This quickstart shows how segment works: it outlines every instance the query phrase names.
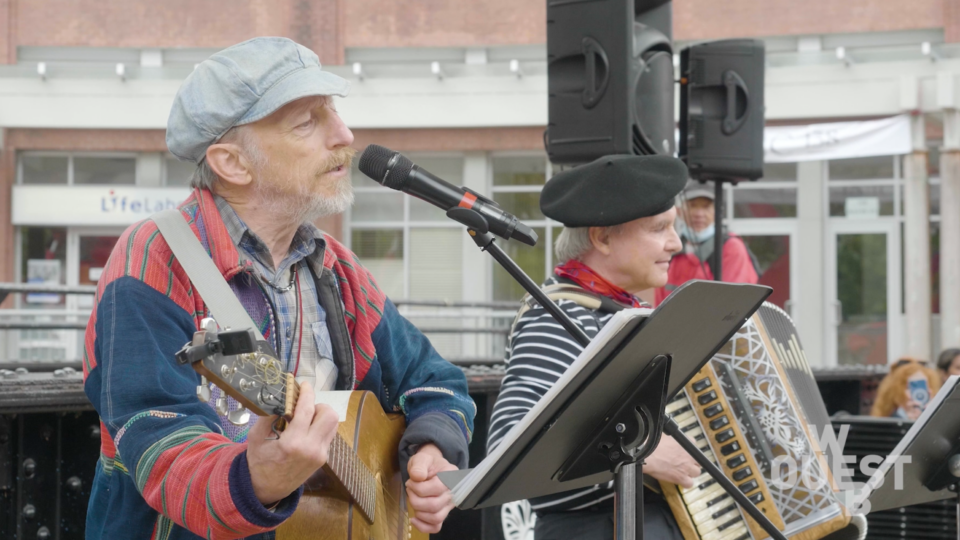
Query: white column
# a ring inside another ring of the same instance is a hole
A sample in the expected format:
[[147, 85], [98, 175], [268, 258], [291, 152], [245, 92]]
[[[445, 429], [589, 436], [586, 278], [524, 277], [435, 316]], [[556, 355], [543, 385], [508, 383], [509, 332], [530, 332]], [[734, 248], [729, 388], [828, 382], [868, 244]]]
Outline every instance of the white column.
[[801, 292], [800, 298], [791, 298], [791, 309], [800, 338], [812, 367], [825, 366], [826, 353], [824, 339], [826, 314], [824, 283], [825, 275], [824, 258], [826, 212], [824, 163], [820, 161], [798, 163], [798, 182], [798, 228], [795, 240], [797, 244], [795, 252], [799, 260], [797, 275], [791, 277], [797, 282], [796, 290]]
[[[489, 255], [481, 251], [469, 238], [464, 230], [462, 243], [462, 300], [466, 302], [483, 302], [489, 300], [489, 273], [490, 265], [486, 262]], [[469, 152], [465, 154], [464, 165], [463, 186], [488, 196], [490, 191], [488, 183], [490, 162], [488, 155], [484, 152]], [[489, 337], [483, 335], [464, 333], [462, 339], [461, 356], [466, 357], [484, 357], [491, 354]], [[464, 310], [466, 326], [489, 326], [491, 321], [480, 318], [484, 310]]]
[[940, 202], [940, 291], [941, 349], [960, 346], [960, 111], [955, 109], [944, 111], [944, 139], [940, 159], [940, 177], [941, 181]]
[[906, 338], [904, 354], [931, 361], [931, 276], [930, 253], [929, 198], [924, 116], [914, 114], [911, 127], [913, 146], [912, 153], [904, 157], [904, 264], [905, 331]]

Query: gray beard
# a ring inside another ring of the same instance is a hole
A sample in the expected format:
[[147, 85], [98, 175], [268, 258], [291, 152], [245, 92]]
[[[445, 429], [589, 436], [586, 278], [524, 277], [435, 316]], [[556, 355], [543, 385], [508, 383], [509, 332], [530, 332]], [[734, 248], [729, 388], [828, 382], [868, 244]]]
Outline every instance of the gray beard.
[[349, 178], [343, 179], [337, 186], [337, 191], [330, 197], [310, 193], [305, 189], [293, 197], [279, 192], [272, 187], [275, 185], [261, 176], [255, 184], [255, 194], [258, 200], [260, 209], [272, 216], [282, 217], [299, 224], [316, 221], [318, 219], [342, 213], [354, 203], [354, 195]]

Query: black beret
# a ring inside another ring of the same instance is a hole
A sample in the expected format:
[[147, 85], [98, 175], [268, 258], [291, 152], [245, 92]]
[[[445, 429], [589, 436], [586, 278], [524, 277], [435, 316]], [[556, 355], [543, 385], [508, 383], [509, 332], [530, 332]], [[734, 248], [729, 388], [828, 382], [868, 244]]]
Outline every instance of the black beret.
[[683, 189], [688, 179], [687, 167], [680, 159], [666, 156], [611, 155], [554, 175], [545, 185], [541, 193], [540, 207], [543, 214], [569, 227], [614, 226], [644, 217], [653, 216], [669, 210], [674, 204], [675, 198]]

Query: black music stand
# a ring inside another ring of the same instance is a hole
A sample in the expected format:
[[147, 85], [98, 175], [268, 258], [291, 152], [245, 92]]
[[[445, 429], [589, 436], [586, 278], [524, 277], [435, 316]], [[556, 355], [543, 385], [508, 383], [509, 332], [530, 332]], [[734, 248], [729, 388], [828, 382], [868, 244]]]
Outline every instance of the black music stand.
[[[897, 446], [872, 475], [865, 488], [856, 498], [854, 504], [854, 510], [879, 511], [957, 497], [960, 503], [960, 424], [957, 419], [960, 408], [960, 377], [951, 376]], [[958, 537], [960, 539], [960, 504], [958, 505]], [[899, 456], [910, 456], [910, 463], [903, 463]], [[865, 504], [869, 500], [869, 509]]]
[[[684, 284], [648, 318], [630, 320], [553, 399], [458, 505], [462, 509], [479, 508], [603, 483], [615, 476], [616, 494], [616, 540], [642, 539], [642, 461], [657, 445], [663, 425], [694, 458], [775, 540], [786, 540], [782, 533], [681, 433], [677, 424], [663, 415], [667, 399], [676, 394], [740, 328], [772, 291], [767, 287], [697, 281]], [[446, 215], [466, 225], [471, 238], [483, 250], [488, 252], [586, 349], [591, 341], [495, 243], [479, 213], [456, 207]], [[441, 480], [452, 489], [469, 474], [469, 470], [440, 474]], [[699, 330], [697, 337], [670, 331], [692, 324]]]

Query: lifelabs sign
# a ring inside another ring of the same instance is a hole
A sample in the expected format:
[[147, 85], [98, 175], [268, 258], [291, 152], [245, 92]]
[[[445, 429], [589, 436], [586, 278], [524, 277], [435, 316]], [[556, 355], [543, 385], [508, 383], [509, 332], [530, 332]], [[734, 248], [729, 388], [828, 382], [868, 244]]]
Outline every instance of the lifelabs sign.
[[78, 225], [129, 225], [146, 218], [158, 211], [176, 207], [191, 194], [189, 188], [141, 188], [129, 186], [40, 186], [18, 185], [13, 188], [12, 220], [14, 225], [59, 225], [63, 226]]

